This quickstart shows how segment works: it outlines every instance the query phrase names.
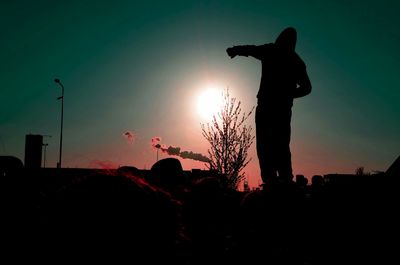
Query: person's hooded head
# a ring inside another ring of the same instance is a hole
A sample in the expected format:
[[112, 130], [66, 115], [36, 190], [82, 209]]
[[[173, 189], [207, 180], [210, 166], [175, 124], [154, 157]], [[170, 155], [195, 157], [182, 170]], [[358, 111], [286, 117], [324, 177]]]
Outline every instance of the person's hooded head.
[[275, 41], [275, 45], [292, 51], [296, 51], [295, 50], [297, 39], [297, 34], [296, 30], [292, 27], [288, 27], [282, 31]]

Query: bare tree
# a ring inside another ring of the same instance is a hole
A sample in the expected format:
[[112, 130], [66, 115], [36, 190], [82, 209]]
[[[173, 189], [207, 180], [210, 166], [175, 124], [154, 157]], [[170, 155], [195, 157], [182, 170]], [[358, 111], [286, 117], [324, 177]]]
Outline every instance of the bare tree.
[[356, 175], [361, 176], [363, 176], [365, 174], [364, 169], [364, 167], [360, 166], [362, 167], [357, 167], [355, 171]]
[[365, 172], [365, 170], [363, 166], [359, 167], [357, 167], [355, 171], [355, 173], [357, 176], [361, 176], [370, 175], [370, 174], [369, 172]]
[[208, 149], [209, 161], [208, 166], [210, 170], [215, 170], [224, 177], [224, 184], [229, 188], [236, 189], [245, 176], [243, 170], [252, 158], [248, 158], [248, 151], [255, 138], [252, 134], [252, 127], [244, 123], [254, 111], [254, 106], [249, 113], [242, 113], [241, 102], [236, 100], [236, 98], [231, 98], [227, 88], [223, 94], [223, 105], [219, 113], [214, 115], [211, 123], [201, 124], [202, 130], [202, 134], [210, 144], [210, 149]]

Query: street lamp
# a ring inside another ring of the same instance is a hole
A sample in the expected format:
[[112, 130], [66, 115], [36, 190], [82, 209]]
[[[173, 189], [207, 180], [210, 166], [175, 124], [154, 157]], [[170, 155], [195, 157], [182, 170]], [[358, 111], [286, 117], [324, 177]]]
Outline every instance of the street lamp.
[[62, 89], [62, 95], [56, 99], [59, 100], [61, 99], [61, 126], [60, 139], [59, 156], [59, 161], [57, 164], [57, 168], [61, 168], [62, 164], [62, 148], [63, 130], [63, 114], [64, 96], [64, 87], [60, 80], [61, 79], [56, 78], [55, 80], [54, 78], [55, 83], [59, 84]]

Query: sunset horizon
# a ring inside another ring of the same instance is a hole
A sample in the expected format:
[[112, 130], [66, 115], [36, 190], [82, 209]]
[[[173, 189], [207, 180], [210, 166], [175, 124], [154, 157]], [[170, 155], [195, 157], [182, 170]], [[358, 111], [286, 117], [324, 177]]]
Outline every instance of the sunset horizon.
[[[201, 124], [206, 124], [218, 108], [214, 92], [229, 88], [233, 97], [242, 102], [242, 110], [248, 112], [256, 105], [261, 72], [259, 62], [246, 58], [229, 59], [225, 50], [234, 45], [260, 45], [273, 42], [284, 28], [292, 26], [298, 30], [297, 51], [306, 63], [313, 90], [308, 97], [294, 100], [293, 110], [291, 144], [293, 175], [301, 174], [310, 179], [314, 175], [337, 173], [353, 174], [357, 168], [364, 167], [366, 172], [385, 171], [399, 155], [400, 145], [399, 100], [397, 70], [399, 66], [397, 43], [400, 39], [397, 28], [397, 3], [367, 1], [360, 5], [339, 1], [327, 3], [299, 3], [295, 1], [271, 2], [214, 1], [160, 2], [149, 3], [130, 1], [103, 2], [94, 4], [90, 1], [33, 2], [27, 1], [6, 1], [1, 3], [1, 31], [4, 39], [0, 45], [0, 56], [2, 63], [0, 114], [0, 156], [14, 156], [24, 161], [25, 136], [29, 134], [42, 135], [47, 150], [46, 167], [58, 167], [60, 142], [60, 87], [53, 79], [58, 78], [65, 88], [62, 168], [93, 168], [103, 164], [149, 169], [157, 161], [157, 152], [151, 142], [154, 137], [160, 137], [160, 144], [207, 156], [209, 147], [201, 132]], [[256, 187], [262, 184], [255, 143], [248, 149], [251, 161], [244, 170], [251, 186]], [[207, 168], [204, 163], [174, 155], [186, 170]], [[249, 117], [248, 124], [255, 130], [254, 113]], [[169, 157], [168, 153], [159, 151], [159, 159]]]

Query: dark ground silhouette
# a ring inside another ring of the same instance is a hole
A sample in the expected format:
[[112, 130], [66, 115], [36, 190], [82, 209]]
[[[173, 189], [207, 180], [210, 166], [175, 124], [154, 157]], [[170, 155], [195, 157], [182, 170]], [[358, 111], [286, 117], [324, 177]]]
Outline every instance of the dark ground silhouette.
[[293, 99], [305, 96], [311, 92], [311, 84], [306, 69], [306, 65], [295, 51], [297, 36], [296, 29], [289, 27], [284, 30], [278, 37], [275, 42], [257, 46], [251, 45], [234, 46], [226, 50], [228, 54], [232, 59], [236, 56], [251, 56], [261, 61], [262, 65], [262, 74], [259, 91], [257, 95], [256, 122], [256, 141], [257, 153], [260, 165], [262, 181], [267, 184], [278, 181], [283, 182], [289, 182], [293, 179], [292, 171], [290, 145], [291, 122]]
[[[205, 176], [194, 179], [183, 170], [177, 159], [164, 159], [155, 164], [150, 172], [141, 171], [133, 167], [124, 167], [117, 170], [46, 169], [26, 170], [17, 162], [14, 169], [2, 170], [1, 189], [2, 214], [1, 239], [4, 258], [11, 258], [15, 262], [28, 258], [30, 262], [36, 261], [57, 263], [61, 261], [79, 261], [148, 264], [164, 263], [169, 264], [362, 264], [368, 261], [377, 264], [385, 264], [396, 256], [397, 207], [398, 195], [397, 188], [398, 176], [383, 173], [376, 175], [337, 175], [313, 176], [311, 185], [306, 185], [304, 177], [298, 175], [292, 185], [265, 186], [262, 190], [243, 192], [225, 189], [217, 176]], [[176, 185], [169, 183], [170, 178]]]

